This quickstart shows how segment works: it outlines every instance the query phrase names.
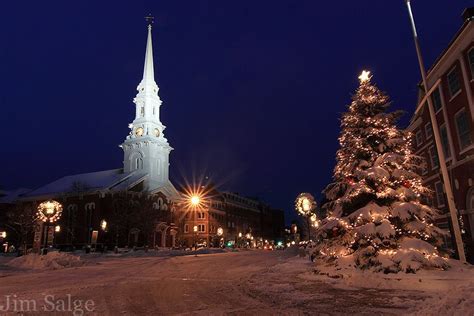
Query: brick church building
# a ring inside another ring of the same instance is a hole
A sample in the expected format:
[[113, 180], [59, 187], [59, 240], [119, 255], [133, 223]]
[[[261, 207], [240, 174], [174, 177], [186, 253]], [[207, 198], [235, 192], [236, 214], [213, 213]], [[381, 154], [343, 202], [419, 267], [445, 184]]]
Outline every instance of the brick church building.
[[[152, 26], [148, 24], [148, 30], [143, 77], [137, 88], [138, 93], [134, 99], [135, 107], [135, 118], [129, 126], [130, 132], [120, 146], [124, 150], [123, 168], [66, 176], [34, 190], [24, 190], [20, 192], [4, 192], [0, 199], [0, 225], [7, 220], [6, 213], [19, 214], [27, 214], [26, 218], [31, 218], [40, 203], [49, 200], [57, 200], [63, 207], [61, 218], [49, 228], [47, 242], [61, 248], [78, 248], [90, 245], [107, 248], [128, 246], [171, 247], [182, 245], [190, 246], [195, 242], [199, 241], [209, 245], [216, 239], [219, 227], [225, 233], [218, 237], [227, 239], [236, 238], [237, 232], [252, 232], [266, 238], [280, 237], [284, 224], [283, 212], [272, 209], [260, 202], [233, 194], [218, 192], [199, 209], [190, 210], [186, 207], [188, 197], [183, 193], [178, 191], [169, 179], [170, 153], [173, 149], [164, 135], [165, 127], [160, 119], [160, 109], [162, 102], [158, 94], [159, 89], [154, 79], [154, 73], [152, 39]], [[16, 240], [17, 244], [26, 244], [38, 249], [43, 242], [43, 226], [33, 223], [34, 232]], [[31, 223], [24, 223], [18, 226], [27, 226]], [[17, 221], [25, 220], [24, 216]]]

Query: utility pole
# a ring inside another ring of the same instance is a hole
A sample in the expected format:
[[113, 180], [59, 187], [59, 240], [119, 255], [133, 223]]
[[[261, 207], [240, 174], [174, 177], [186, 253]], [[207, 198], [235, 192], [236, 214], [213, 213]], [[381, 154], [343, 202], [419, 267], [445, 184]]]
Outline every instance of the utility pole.
[[[431, 96], [427, 96], [427, 102], [436, 146], [442, 178], [447, 199], [456, 245], [456, 246], [460, 261], [464, 263], [466, 259], [462, 239], [458, 218], [457, 212], [454, 200], [451, 183], [449, 176], [444, 153], [442, 146], [441, 139], [433, 105], [432, 102]], [[416, 50], [423, 84], [426, 95], [429, 92], [425, 69], [414, 19], [410, 3], [410, 0], [405, 0], [407, 6], [412, 28]]]

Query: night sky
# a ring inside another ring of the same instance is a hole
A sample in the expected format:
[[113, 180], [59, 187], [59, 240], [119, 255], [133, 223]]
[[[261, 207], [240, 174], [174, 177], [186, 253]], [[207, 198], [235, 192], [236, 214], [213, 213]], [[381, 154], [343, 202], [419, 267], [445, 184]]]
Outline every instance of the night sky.
[[[403, 1], [313, 1], [135, 1], [3, 1], [0, 11], [0, 122], [3, 138], [0, 159], [0, 185], [7, 189], [22, 187], [35, 188], [66, 175], [117, 168], [122, 166], [123, 152], [118, 146], [129, 132], [127, 125], [134, 119], [133, 99], [142, 76], [146, 39], [146, 26], [143, 17], [150, 12], [155, 16], [154, 34], [155, 78], [160, 88], [162, 122], [167, 126], [165, 134], [174, 150], [171, 155], [171, 180], [177, 184], [205, 175], [224, 189], [251, 196], [258, 196], [293, 216], [293, 199], [302, 191], [311, 192], [319, 198], [321, 190], [330, 182], [338, 145], [339, 119], [358, 84], [357, 77], [363, 68], [371, 69], [374, 81], [393, 98], [393, 108], [408, 111], [401, 125], [408, 123], [416, 101], [416, 85], [420, 77], [406, 7]], [[461, 0], [428, 1], [414, 0], [413, 5], [426, 63], [431, 64], [452, 38], [462, 23], [461, 12], [473, 1]]]

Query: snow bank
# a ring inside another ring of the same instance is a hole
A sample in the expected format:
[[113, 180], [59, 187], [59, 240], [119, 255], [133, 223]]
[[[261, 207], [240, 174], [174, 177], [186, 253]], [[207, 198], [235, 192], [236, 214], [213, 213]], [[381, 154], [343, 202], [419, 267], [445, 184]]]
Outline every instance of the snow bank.
[[454, 290], [449, 291], [449, 293], [444, 293], [435, 295], [431, 298], [424, 301], [421, 308], [411, 314], [415, 316], [446, 315], [474, 315], [474, 282], [469, 283], [469, 284], [456, 287]]
[[382, 272], [376, 272], [369, 270], [361, 270], [356, 267], [351, 256], [346, 256], [338, 260], [336, 266], [322, 262], [317, 262], [312, 274], [305, 274], [306, 279], [318, 280], [331, 283], [336, 287], [347, 289], [360, 288], [395, 289], [407, 289], [438, 292], [447, 292], [457, 285], [463, 284], [474, 283], [474, 266], [467, 264], [463, 264], [456, 260], [450, 259], [446, 262], [452, 267], [448, 270], [434, 269], [419, 270], [416, 274], [403, 272], [386, 274]]
[[65, 253], [57, 252], [49, 252], [48, 254], [43, 256], [36, 254], [30, 254], [20, 257], [13, 259], [5, 265], [16, 268], [32, 269], [37, 270], [53, 270], [74, 267], [78, 267], [84, 265], [84, 262], [80, 258], [80, 257]]

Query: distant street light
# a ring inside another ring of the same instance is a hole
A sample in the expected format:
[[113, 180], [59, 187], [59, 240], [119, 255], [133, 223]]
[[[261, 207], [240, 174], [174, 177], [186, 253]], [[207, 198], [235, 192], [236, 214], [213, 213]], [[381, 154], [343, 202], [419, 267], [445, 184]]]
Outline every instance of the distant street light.
[[106, 231], [107, 227], [107, 221], [103, 219], [100, 224], [101, 229], [104, 231]]
[[7, 235], [7, 233], [8, 232], [4, 231], [0, 233], [0, 237], [3, 239], [5, 239]]
[[59, 233], [61, 230], [61, 226], [57, 225], [56, 227], [55, 225], [55, 232]]
[[221, 227], [220, 226], [217, 230], [217, 234], [218, 236], [222, 236], [223, 234], [223, 228]]

